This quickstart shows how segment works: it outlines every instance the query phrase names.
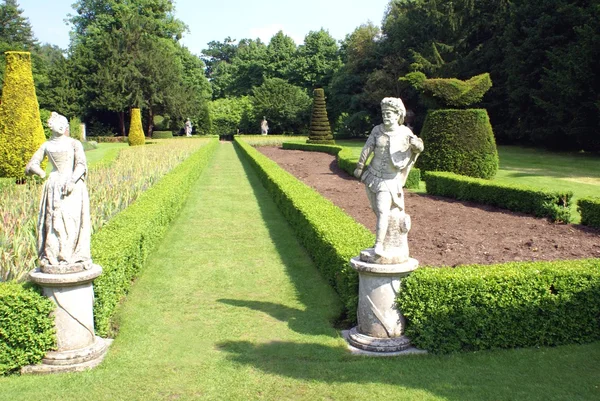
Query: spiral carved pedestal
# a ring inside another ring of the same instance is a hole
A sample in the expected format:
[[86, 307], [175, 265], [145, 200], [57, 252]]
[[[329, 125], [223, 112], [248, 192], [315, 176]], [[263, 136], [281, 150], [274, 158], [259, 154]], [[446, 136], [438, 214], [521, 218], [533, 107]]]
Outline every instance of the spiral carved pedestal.
[[42, 287], [44, 296], [48, 297], [57, 305], [53, 314], [55, 321], [57, 344], [57, 350], [49, 352], [42, 360], [42, 364], [26, 366], [21, 369], [22, 373], [27, 374], [54, 373], [79, 371], [89, 369], [98, 365], [104, 357], [112, 340], [103, 339], [95, 335], [94, 330], [93, 307], [94, 297], [92, 281], [102, 273], [102, 268], [98, 265], [91, 265], [90, 269], [72, 273], [44, 273], [40, 269], [36, 269], [29, 274], [30, 280]]
[[418, 260], [411, 258], [400, 264], [378, 264], [362, 261], [359, 256], [351, 259], [350, 266], [359, 272], [359, 302], [357, 314], [358, 325], [349, 331], [348, 340], [350, 345], [359, 349], [372, 352], [387, 353], [402, 351], [411, 347], [410, 340], [403, 335], [404, 331], [405, 320], [401, 312], [396, 305], [396, 299], [400, 286], [401, 279], [407, 276], [418, 267]]

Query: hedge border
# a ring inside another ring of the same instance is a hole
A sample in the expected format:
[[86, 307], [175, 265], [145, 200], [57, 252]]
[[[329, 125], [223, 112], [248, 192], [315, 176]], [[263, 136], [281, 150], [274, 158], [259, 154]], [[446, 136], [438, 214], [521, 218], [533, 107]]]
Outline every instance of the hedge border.
[[358, 300], [358, 274], [349, 265], [350, 258], [357, 256], [361, 250], [373, 245], [375, 237], [371, 232], [313, 189], [306, 185], [248, 144], [236, 137], [234, 141], [237, 150], [241, 157], [249, 162], [258, 175], [261, 181], [292, 228], [301, 245], [307, 250], [317, 268], [339, 295], [346, 312], [346, 318], [355, 322]]
[[597, 228], [600, 228], [600, 198], [596, 197], [586, 197], [578, 200], [577, 205], [578, 210], [581, 215], [581, 224]]
[[518, 212], [534, 215], [538, 217], [547, 217], [554, 221], [559, 221], [567, 223], [571, 221], [571, 201], [573, 193], [569, 191], [549, 191], [530, 187], [495, 183], [488, 180], [458, 175], [450, 172], [426, 172], [423, 176], [428, 194], [441, 196], [495, 206]]
[[[352, 149], [337, 145], [315, 144], [308, 143], [282, 142], [282, 148], [285, 149], [294, 150], [315, 151], [327, 153], [335, 156], [339, 167], [352, 176], [353, 176], [358, 160], [358, 156], [355, 156]], [[411, 189], [417, 189], [420, 187], [421, 173], [419, 169], [413, 167], [410, 172], [404, 187]]]
[[407, 320], [406, 334], [416, 346], [434, 353], [444, 353], [499, 348], [550, 346], [572, 343], [585, 343], [600, 339], [600, 258], [583, 260], [543, 262], [516, 262], [489, 266], [473, 265], [454, 268], [419, 268], [403, 281], [397, 303]]

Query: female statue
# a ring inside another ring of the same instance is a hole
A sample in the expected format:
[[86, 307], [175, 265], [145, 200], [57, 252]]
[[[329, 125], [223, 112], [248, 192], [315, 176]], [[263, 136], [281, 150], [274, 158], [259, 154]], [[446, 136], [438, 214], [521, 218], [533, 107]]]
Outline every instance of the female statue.
[[53, 111], [47, 123], [53, 133], [52, 137], [37, 150], [27, 165], [25, 171], [27, 175], [36, 174], [45, 179], [46, 173], [39, 165], [46, 155], [53, 167], [45, 183], [42, 195], [38, 220], [38, 256], [42, 271], [49, 273], [68, 273], [91, 268], [90, 244], [91, 228], [89, 208], [89, 198], [85, 180], [87, 170], [86, 159], [82, 143], [65, 135], [69, 128], [69, 120]]

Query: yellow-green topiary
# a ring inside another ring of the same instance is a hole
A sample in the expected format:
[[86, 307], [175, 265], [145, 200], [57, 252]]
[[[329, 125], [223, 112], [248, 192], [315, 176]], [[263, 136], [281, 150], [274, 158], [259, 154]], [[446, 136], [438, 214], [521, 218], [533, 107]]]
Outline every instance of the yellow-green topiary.
[[0, 176], [7, 177], [14, 177], [19, 181], [25, 178], [25, 167], [35, 151], [46, 141], [43, 128], [40, 118], [40, 113], [32, 73], [30, 52], [5, 52], [6, 62], [2, 100], [0, 107]]
[[130, 128], [128, 138], [128, 142], [130, 146], [145, 145], [145, 138], [144, 133], [142, 127], [141, 117], [141, 113], [139, 108], [133, 108], [131, 111], [131, 117]]

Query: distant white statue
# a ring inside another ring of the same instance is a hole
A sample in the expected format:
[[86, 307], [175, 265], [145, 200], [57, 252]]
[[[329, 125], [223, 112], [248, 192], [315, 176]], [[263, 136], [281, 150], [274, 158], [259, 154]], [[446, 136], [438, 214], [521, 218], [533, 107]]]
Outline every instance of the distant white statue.
[[192, 135], [192, 124], [189, 118], [187, 119], [186, 120], [184, 130], [187, 137], [191, 137]]
[[[408, 247], [406, 239], [406, 235], [410, 228], [410, 216], [405, 213], [403, 187], [406, 182], [408, 175], [418, 156], [424, 149], [423, 141], [419, 138], [407, 127], [403, 123], [406, 112], [403, 102], [398, 98], [384, 98], [381, 102], [383, 123], [373, 129], [362, 150], [354, 175], [364, 183], [371, 206], [377, 218], [376, 231], [376, 240], [371, 257], [367, 258], [369, 262], [385, 263], [401, 263], [408, 259]], [[367, 168], [363, 171], [365, 163], [371, 153], [373, 158]]]
[[267, 135], [268, 133], [269, 128], [268, 123], [266, 119], [267, 118], [263, 116], [263, 120], [261, 122], [261, 135]]
[[47, 123], [52, 132], [52, 137], [37, 150], [27, 165], [25, 171], [27, 175], [36, 174], [45, 179], [46, 175], [40, 164], [46, 155], [53, 167], [45, 183], [40, 204], [38, 223], [38, 256], [42, 271], [57, 272], [79, 271], [91, 268], [90, 244], [91, 228], [89, 206], [89, 198], [85, 180], [87, 172], [86, 158], [81, 142], [65, 135], [69, 128], [69, 120], [53, 111]]

